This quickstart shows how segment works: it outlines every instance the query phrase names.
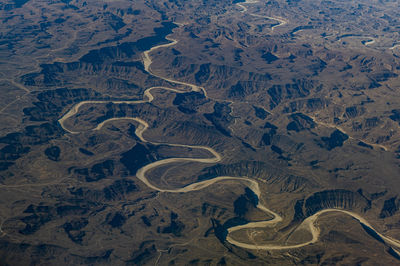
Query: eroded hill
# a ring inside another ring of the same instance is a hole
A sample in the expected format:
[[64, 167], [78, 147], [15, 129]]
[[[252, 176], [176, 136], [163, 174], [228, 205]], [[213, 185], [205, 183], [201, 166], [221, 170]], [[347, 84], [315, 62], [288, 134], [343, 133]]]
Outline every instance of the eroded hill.
[[[382, 237], [400, 238], [399, 212], [400, 136], [398, 17], [396, 1], [247, 1], [108, 1], [31, 1], [9, 1], [1, 4], [0, 87], [3, 97], [0, 102], [0, 182], [1, 260], [9, 264], [167, 264], [277, 264], [397, 264], [399, 247]], [[352, 216], [335, 211], [318, 214], [331, 209], [350, 211], [366, 219], [371, 227]], [[241, 247], [229, 239], [255, 246], [276, 247], [266, 250]], [[140, 170], [163, 161], [167, 163], [153, 167], [142, 175]], [[264, 222], [268, 226], [236, 228]], [[315, 216], [318, 222], [308, 223]], [[230, 177], [214, 183], [220, 177]]]

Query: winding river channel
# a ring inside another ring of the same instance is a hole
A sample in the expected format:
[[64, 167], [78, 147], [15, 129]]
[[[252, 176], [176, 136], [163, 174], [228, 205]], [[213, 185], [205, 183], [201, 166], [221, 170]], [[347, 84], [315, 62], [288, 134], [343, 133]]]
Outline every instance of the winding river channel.
[[[388, 245], [396, 248], [400, 248], [400, 241], [383, 235], [378, 232], [363, 218], [357, 214], [346, 210], [338, 209], [324, 209], [305, 219], [296, 229], [304, 229], [310, 232], [311, 236], [310, 240], [297, 244], [290, 245], [266, 244], [255, 245], [257, 244], [243, 242], [233, 239], [229, 234], [238, 230], [271, 227], [274, 227], [283, 221], [283, 218], [277, 213], [267, 208], [262, 202], [263, 201], [262, 192], [257, 181], [248, 177], [219, 176], [212, 179], [193, 183], [183, 187], [168, 189], [162, 188], [153, 183], [147, 178], [146, 173], [155, 168], [169, 164], [182, 162], [195, 162], [209, 164], [214, 164], [222, 160], [222, 156], [211, 147], [203, 146], [196, 146], [180, 144], [162, 143], [149, 141], [144, 138], [143, 134], [149, 127], [148, 123], [140, 117], [122, 117], [120, 118], [111, 118], [97, 125], [93, 130], [100, 130], [107, 123], [117, 120], [132, 120], [138, 123], [135, 133], [141, 141], [158, 145], [167, 145], [171, 146], [205, 150], [211, 155], [206, 158], [170, 158], [157, 161], [146, 165], [137, 171], [136, 177], [148, 187], [159, 192], [172, 193], [188, 193], [206, 188], [218, 182], [233, 181], [247, 185], [257, 196], [259, 200], [256, 207], [274, 218], [264, 221], [250, 222], [246, 224], [232, 227], [228, 229], [227, 241], [236, 246], [248, 249], [259, 250], [282, 250], [293, 249], [303, 247], [318, 241], [320, 236], [320, 229], [315, 225], [317, 219], [322, 215], [329, 212], [339, 212], [350, 216], [357, 220], [360, 224], [366, 227]], [[67, 132], [73, 134], [81, 133], [70, 129], [65, 125], [65, 121], [79, 112], [80, 107], [86, 104], [105, 104], [111, 102], [117, 104], [123, 103], [132, 104], [139, 104], [152, 102], [154, 97], [151, 91], [157, 89], [168, 90], [177, 93], [184, 93], [189, 91], [187, 90], [158, 86], [149, 88], [145, 90], [143, 100], [121, 101], [83, 101], [75, 105], [63, 116], [58, 121], [63, 129]], [[196, 85], [161, 76], [153, 72], [150, 67], [152, 63], [151, 53], [157, 49], [164, 48], [177, 44], [178, 40], [167, 37], [170, 42], [166, 44], [155, 46], [148, 50], [143, 52], [143, 59], [144, 69], [151, 75], [162, 79], [176, 85], [189, 87], [193, 91], [202, 91], [207, 98], [207, 94], [205, 89]], [[244, 11], [248, 11], [242, 4], [238, 4]], [[247, 1], [246, 4], [257, 2], [255, 1]], [[279, 20], [275, 18], [265, 17], [271, 19]]]
[[242, 10], [241, 12], [246, 12], [250, 15], [255, 17], [267, 19], [272, 20], [274, 20], [278, 22], [278, 24], [272, 26], [271, 29], [272, 31], [277, 27], [287, 24], [287, 20], [284, 19], [280, 17], [274, 17], [256, 14], [254, 13], [249, 13], [247, 7], [246, 8], [245, 4], [254, 4], [259, 2], [259, 0], [246, 0], [245, 2], [241, 3], [237, 3], [236, 5], [243, 9]]

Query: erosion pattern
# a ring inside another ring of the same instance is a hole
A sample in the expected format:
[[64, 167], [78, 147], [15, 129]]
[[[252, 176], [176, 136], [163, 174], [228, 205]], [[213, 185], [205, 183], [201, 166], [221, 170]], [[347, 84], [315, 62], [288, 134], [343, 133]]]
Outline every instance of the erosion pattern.
[[[195, 149], [201, 149], [207, 151], [214, 156], [207, 158], [172, 158], [161, 160], [146, 165], [136, 171], [136, 177], [150, 188], [160, 192], [175, 193], [187, 193], [205, 188], [217, 182], [222, 182], [228, 180], [233, 180], [246, 183], [254, 193], [258, 199], [262, 199], [258, 183], [254, 180], [248, 177], [220, 176], [204, 181], [193, 183], [184, 187], [173, 189], [163, 189], [152, 183], [146, 178], [146, 173], [152, 169], [165, 165], [187, 161], [205, 163], [216, 163], [220, 162], [222, 158], [220, 154], [210, 147], [165, 143], [160, 143], [146, 140], [142, 135], [149, 127], [148, 123], [139, 117], [122, 117], [120, 118], [112, 118], [104, 121], [97, 125], [93, 130], [100, 130], [106, 123], [117, 120], [132, 120], [137, 122], [141, 125], [136, 129], [135, 133], [141, 141], [150, 143], [156, 145], [165, 145]], [[238, 241], [229, 236], [229, 233], [244, 229], [256, 228], [271, 227], [283, 220], [281, 216], [269, 209], [258, 200], [256, 207], [267, 214], [272, 215], [274, 218], [263, 221], [251, 222], [241, 225], [229, 227], [226, 239], [229, 243], [243, 248], [259, 250], [279, 250], [299, 248], [317, 242], [319, 238], [320, 232], [315, 223], [318, 218], [325, 213], [332, 212], [340, 212], [356, 219], [361, 224], [376, 235], [387, 244], [396, 248], [400, 248], [400, 241], [383, 235], [375, 230], [366, 220], [357, 214], [352, 212], [340, 209], [324, 209], [319, 211], [305, 219], [297, 228], [309, 230], [313, 238], [300, 244], [290, 245], [256, 244], [247, 243]], [[171, 43], [155, 46], [143, 52], [143, 62], [144, 68], [149, 74], [175, 84], [190, 87], [192, 91], [198, 92], [201, 91], [207, 97], [206, 89], [193, 84], [175, 80], [170, 78], [163, 77], [152, 72], [150, 67], [152, 62], [150, 54], [158, 49], [168, 47], [177, 44], [178, 40], [167, 38]], [[63, 129], [68, 132], [74, 134], [79, 133], [68, 128], [63, 124], [67, 119], [78, 113], [81, 106], [87, 104], [102, 104], [110, 102], [108, 101], [82, 101], [71, 108], [63, 117], [58, 120]], [[158, 86], [149, 88], [144, 92], [144, 96], [148, 100], [130, 101], [111, 101], [116, 104], [120, 103], [139, 104], [153, 101], [154, 97], [151, 93], [152, 90], [157, 89], [168, 90], [177, 93], [184, 93], [188, 91], [166, 87]], [[264, 16], [259, 17], [276, 20], [280, 23], [272, 27], [273, 28], [287, 23], [284, 19]], [[237, 4], [246, 12], [247, 8], [241, 4]], [[244, 4], [256, 3], [259, 1], [248, 1]], [[393, 250], [397, 253], [400, 254], [398, 250]], [[259, 16], [255, 14], [250, 14], [253, 16]]]
[[400, 216], [400, 92], [400, 51], [397, 40], [400, 15], [396, 1], [356, 0], [352, 1], [292, 0], [253, 1], [235, 0], [126, 0], [101, 2], [96, 0], [5, 0], [0, 5], [1, 29], [0, 46], [0, 261], [7, 265], [79, 264], [148, 265], [330, 265], [395, 264], [399, 262]]

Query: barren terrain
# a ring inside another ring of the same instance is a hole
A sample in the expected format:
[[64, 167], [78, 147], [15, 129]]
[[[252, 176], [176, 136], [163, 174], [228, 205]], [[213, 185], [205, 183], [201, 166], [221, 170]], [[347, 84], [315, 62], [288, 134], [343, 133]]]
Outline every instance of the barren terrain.
[[346, 1], [277, 0], [273, 1], [80, 1], [14, 0], [0, 3], [0, 88], [3, 96], [0, 101], [0, 261], [6, 265], [80, 264], [101, 265], [226, 265], [302, 265], [337, 264], [394, 265], [400, 263], [400, 92], [399, 10], [397, 2], [368, 0]]

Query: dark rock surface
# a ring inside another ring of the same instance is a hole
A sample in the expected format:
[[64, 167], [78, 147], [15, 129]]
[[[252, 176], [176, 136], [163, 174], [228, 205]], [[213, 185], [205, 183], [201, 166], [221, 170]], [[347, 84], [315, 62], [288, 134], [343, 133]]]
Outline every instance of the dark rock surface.
[[292, 122], [290, 122], [287, 126], [287, 130], [290, 131], [294, 131], [299, 132], [307, 129], [311, 129], [315, 127], [316, 124], [315, 123], [311, 118], [307, 116], [302, 113], [297, 113], [289, 115], [291, 120], [292, 118]]
[[86, 182], [94, 182], [98, 181], [107, 177], [113, 176], [114, 172], [114, 161], [112, 160], [106, 160], [106, 161], [99, 163], [95, 164], [89, 169], [87, 168], [75, 169], [74, 172], [85, 179]]
[[239, 217], [244, 217], [249, 210], [256, 207], [258, 203], [259, 199], [258, 199], [257, 195], [255, 195], [253, 191], [246, 187], [244, 195], [243, 193], [239, 198], [237, 198], [234, 202], [234, 213]]
[[93, 202], [98, 202], [100, 203], [104, 201], [116, 201], [124, 199], [130, 194], [139, 190], [137, 186], [134, 181], [126, 179], [117, 179], [111, 185], [106, 186], [102, 189], [91, 189], [87, 187], [71, 188], [69, 191], [74, 198], [78, 200], [87, 200]]
[[159, 157], [156, 152], [156, 148], [153, 145], [149, 144], [144, 144], [138, 143], [132, 148], [126, 152], [121, 154], [121, 158], [120, 161], [129, 171], [131, 175], [137, 174], [136, 173], [136, 171], [147, 164], [155, 161], [160, 158]]
[[65, 223], [63, 226], [64, 229], [69, 238], [74, 242], [80, 244], [82, 243], [83, 237], [85, 237], [85, 231], [81, 230], [86, 227], [88, 224], [88, 220], [85, 218], [81, 218], [79, 219], [75, 219]]
[[349, 138], [347, 134], [344, 133], [339, 130], [335, 130], [329, 137], [322, 137], [321, 140], [322, 141], [321, 146], [322, 147], [328, 150], [331, 150], [337, 147], [339, 147], [343, 146], [343, 143]]
[[204, 117], [212, 123], [219, 132], [226, 136], [231, 136], [230, 130], [228, 127], [231, 122], [234, 118], [230, 115], [231, 109], [229, 105], [225, 103], [221, 103], [217, 102], [214, 106], [214, 113], [204, 114]]
[[270, 97], [270, 108], [273, 109], [278, 105], [284, 100], [289, 99], [294, 99], [304, 97], [309, 95], [311, 90], [315, 87], [314, 81], [304, 80], [297, 80], [295, 83], [282, 85], [275, 85], [268, 89], [268, 93]]
[[256, 107], [258, 106], [253, 106], [255, 113], [256, 117], [257, 117], [264, 120], [265, 119], [266, 119], [269, 114], [269, 113], [262, 108]]
[[170, 220], [170, 225], [163, 228], [162, 228], [161, 232], [164, 234], [172, 234], [179, 237], [180, 236], [182, 235], [182, 232], [185, 228], [185, 224], [181, 221], [178, 219], [178, 215], [176, 213], [172, 212], [171, 211]]
[[58, 161], [60, 158], [61, 151], [59, 147], [57, 146], [51, 146], [45, 150], [45, 154], [48, 158], [50, 160], [54, 161]]
[[396, 198], [398, 197], [393, 197], [385, 201], [380, 213], [380, 218], [384, 218], [393, 216], [400, 208], [400, 201]]
[[182, 112], [186, 114], [192, 114], [197, 112], [197, 110], [198, 106], [202, 105], [207, 102], [208, 102], [203, 94], [202, 94], [198, 92], [188, 92], [190, 93], [177, 94], [173, 102], [173, 104], [178, 106], [178, 109]]
[[317, 212], [324, 209], [335, 208], [351, 210], [354, 209], [363, 209], [370, 205], [367, 200], [358, 193], [346, 190], [340, 189], [334, 190], [327, 190], [315, 193], [306, 199], [304, 204], [305, 214], [308, 216], [312, 215]]
[[219, 176], [245, 176], [253, 178], [259, 178], [264, 180], [272, 186], [281, 192], [284, 191], [291, 192], [299, 190], [300, 191], [306, 188], [310, 188], [315, 186], [315, 184], [306, 178], [301, 176], [297, 176], [290, 173], [283, 172], [279, 167], [266, 163], [258, 161], [242, 161], [234, 164], [218, 164], [214, 166], [205, 168], [199, 176], [198, 179], [199, 181], [213, 178]]

